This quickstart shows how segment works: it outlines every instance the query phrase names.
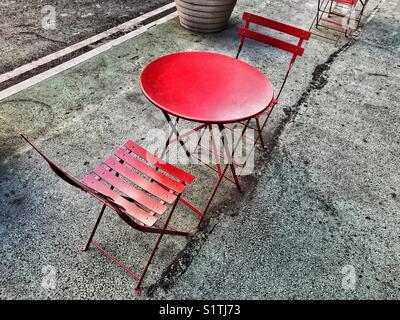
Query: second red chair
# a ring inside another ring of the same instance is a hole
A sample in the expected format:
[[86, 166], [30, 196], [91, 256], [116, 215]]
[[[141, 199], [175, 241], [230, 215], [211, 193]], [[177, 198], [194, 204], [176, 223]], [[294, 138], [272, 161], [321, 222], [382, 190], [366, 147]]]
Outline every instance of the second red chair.
[[[280, 97], [297, 57], [303, 55], [304, 49], [302, 46], [303, 42], [310, 39], [311, 33], [308, 31], [295, 27], [291, 25], [276, 21], [253, 14], [244, 11], [242, 18], [245, 22], [245, 26], [238, 29], [238, 33], [240, 36], [240, 42], [236, 56], [237, 60], [238, 59], [242, 51], [246, 39], [250, 39], [282, 50], [290, 54], [290, 59], [289, 64], [282, 82], [272, 102], [268, 107], [266, 111], [255, 118], [256, 127], [250, 127], [258, 133], [254, 143], [260, 142], [263, 147], [265, 147], [262, 135], [262, 132], [275, 106], [278, 104]], [[296, 40], [295, 44], [287, 41], [279, 39], [274, 36], [267, 35], [251, 29], [252, 25], [260, 26], [268, 30], [276, 31], [284, 35], [294, 37]], [[264, 120], [260, 120], [262, 116], [266, 116]]]

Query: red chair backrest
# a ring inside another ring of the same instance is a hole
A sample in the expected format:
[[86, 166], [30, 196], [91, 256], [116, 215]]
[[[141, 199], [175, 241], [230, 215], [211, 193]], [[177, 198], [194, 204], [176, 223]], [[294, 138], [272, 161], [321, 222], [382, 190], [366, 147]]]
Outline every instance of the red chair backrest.
[[[242, 18], [246, 22], [244, 27], [238, 29], [238, 32], [241, 38], [240, 44], [237, 53], [236, 58], [238, 58], [244, 43], [245, 38], [249, 38], [264, 43], [291, 53], [292, 57], [287, 71], [278, 93], [276, 100], [278, 99], [284, 87], [292, 67], [297, 57], [302, 55], [304, 51], [302, 44], [304, 40], [309, 40], [311, 36], [311, 32], [286, 24], [272, 20], [246, 12], [244, 12]], [[266, 35], [249, 29], [250, 23], [256, 24], [294, 37], [298, 38], [297, 44], [295, 44]]]
[[[241, 44], [242, 46], [245, 38], [249, 38], [272, 46], [286, 51], [292, 53], [294, 57], [302, 55], [305, 49], [301, 47], [303, 40], [309, 40], [311, 35], [310, 32], [293, 26], [258, 16], [244, 11], [242, 19], [246, 21], [245, 27], [238, 28], [238, 32], [241, 37]], [[299, 38], [298, 42], [299, 43], [295, 44], [272, 37], [249, 29], [250, 22], [270, 29], [271, 29]]]

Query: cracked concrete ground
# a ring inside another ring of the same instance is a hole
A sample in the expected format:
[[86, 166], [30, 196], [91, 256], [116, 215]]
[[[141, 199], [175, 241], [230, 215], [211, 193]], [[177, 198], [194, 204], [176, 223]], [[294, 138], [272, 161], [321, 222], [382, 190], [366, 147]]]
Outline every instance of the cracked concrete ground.
[[[0, 64], [0, 74], [10, 71], [17, 67], [30, 62], [53, 52], [61, 49], [127, 21], [170, 2], [170, 0], [153, 0], [149, 1], [127, 0], [98, 0], [94, 1], [80, 0], [36, 0], [24, 1], [2, 0], [0, 4], [0, 38], [2, 57]], [[47, 29], [42, 27], [42, 20], [49, 21], [44, 18], [49, 14], [45, 6], [52, 6], [55, 11], [55, 29]]]
[[[212, 208], [204, 231], [192, 240], [166, 238], [144, 284], [144, 298], [243, 299], [378, 299], [398, 299], [400, 295], [399, 197], [399, 81], [400, 71], [399, 6], [397, 0], [371, 1], [368, 14], [371, 18], [354, 38], [343, 42], [338, 48], [313, 38], [306, 46], [305, 55], [299, 59], [265, 137], [269, 145], [268, 151], [257, 150], [256, 172], [242, 179], [245, 192], [239, 195], [231, 184], [224, 184]], [[233, 55], [237, 44], [236, 29], [241, 11], [247, 10], [307, 28], [312, 21], [316, 1], [265, 1], [238, 1], [229, 30], [215, 35], [195, 35], [180, 28], [177, 19], [164, 24], [60, 75], [0, 102], [1, 168], [1, 258], [0, 297], [4, 299], [26, 298], [79, 299], [134, 299], [132, 282], [124, 272], [93, 249], [84, 254], [77, 250], [87, 237], [98, 209], [87, 196], [67, 186], [53, 175], [45, 164], [22, 142], [17, 133], [23, 131], [54, 159], [77, 177], [81, 177], [127, 138], [138, 140], [149, 148], [153, 142], [148, 136], [148, 130], [164, 123], [140, 92], [137, 79], [141, 69], [151, 60], [161, 55], [182, 50], [208, 50]], [[131, 231], [110, 213], [103, 221], [96, 239], [112, 251], [118, 257], [138, 268], [154, 238]], [[249, 42], [241, 58], [262, 69], [276, 85], [287, 62], [281, 52]], [[187, 196], [199, 204], [215, 178], [201, 166], [188, 166], [198, 178]], [[181, 207], [174, 224], [190, 228], [195, 222], [195, 217]], [[47, 289], [41, 285], [48, 265], [56, 271], [56, 289]]]

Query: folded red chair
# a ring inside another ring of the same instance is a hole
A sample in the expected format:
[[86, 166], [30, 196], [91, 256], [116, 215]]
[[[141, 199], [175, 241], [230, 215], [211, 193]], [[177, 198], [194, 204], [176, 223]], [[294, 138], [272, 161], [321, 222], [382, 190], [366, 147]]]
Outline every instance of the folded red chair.
[[358, 28], [369, 0], [318, 0], [317, 14], [316, 19], [316, 28], [318, 29], [322, 22], [324, 22], [323, 28], [335, 30], [340, 32], [337, 42], [343, 32], [347, 36], [354, 30]]
[[[169, 225], [172, 216], [187, 184], [194, 180], [194, 176], [158, 158], [144, 149], [134, 142], [129, 140], [125, 144], [93, 171], [86, 175], [83, 181], [79, 181], [56, 164], [23, 135], [21, 136], [43, 157], [58, 176], [71, 185], [89, 194], [103, 204], [102, 209], [86, 244], [80, 250], [85, 251], [92, 245], [125, 270], [138, 282], [135, 289], [137, 295], [141, 293], [141, 286], [143, 279], [164, 235], [171, 235], [189, 237], [191, 233], [174, 230]], [[93, 240], [96, 230], [107, 206], [111, 209], [125, 222], [132, 228], [145, 233], [154, 233], [159, 235], [152, 251], [140, 275], [128, 268]], [[165, 222], [159, 217], [169, 210]]]

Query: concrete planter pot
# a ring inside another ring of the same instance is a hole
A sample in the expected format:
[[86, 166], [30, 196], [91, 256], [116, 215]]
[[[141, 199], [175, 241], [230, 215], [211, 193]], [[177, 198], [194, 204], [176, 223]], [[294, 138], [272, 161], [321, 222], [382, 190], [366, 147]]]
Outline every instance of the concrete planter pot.
[[226, 28], [230, 17], [237, 0], [175, 0], [176, 6], [178, 11], [180, 23], [183, 27], [192, 31], [206, 33], [218, 32]]

